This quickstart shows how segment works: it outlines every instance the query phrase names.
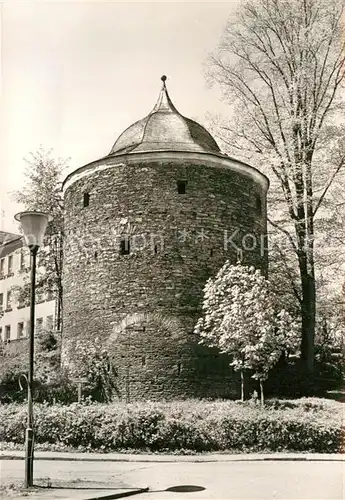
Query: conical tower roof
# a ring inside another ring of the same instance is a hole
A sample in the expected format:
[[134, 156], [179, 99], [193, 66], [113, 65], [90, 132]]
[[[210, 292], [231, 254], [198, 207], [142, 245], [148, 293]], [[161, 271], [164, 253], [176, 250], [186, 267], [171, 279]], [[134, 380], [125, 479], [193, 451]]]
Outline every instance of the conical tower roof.
[[144, 118], [136, 122], [126, 129], [119, 137], [114, 144], [109, 155], [115, 155], [144, 152], [165, 151], [178, 151], [201, 152], [220, 153], [220, 150], [216, 142], [208, 131], [198, 123], [180, 114], [173, 104], [169, 96], [166, 86], [166, 76], [162, 76], [161, 79], [163, 83], [157, 103], [149, 114]]

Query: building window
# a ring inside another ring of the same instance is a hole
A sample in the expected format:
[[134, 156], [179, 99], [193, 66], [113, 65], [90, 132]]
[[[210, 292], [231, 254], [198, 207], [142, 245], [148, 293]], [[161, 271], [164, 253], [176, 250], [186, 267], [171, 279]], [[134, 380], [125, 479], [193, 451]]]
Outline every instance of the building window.
[[23, 249], [20, 254], [20, 269], [21, 271], [25, 269], [25, 254]]
[[261, 196], [258, 194], [256, 194], [255, 199], [256, 206], [256, 210], [261, 214], [262, 210], [262, 203]]
[[0, 313], [3, 309], [3, 302], [4, 298], [3, 293], [0, 293]]
[[83, 205], [84, 207], [88, 207], [89, 205], [90, 198], [90, 194], [88, 193], [84, 193], [83, 198]]
[[2, 335], [2, 327], [0, 327], [0, 339], [3, 340]]
[[6, 325], [5, 328], [5, 336], [4, 340], [7, 341], [9, 341], [11, 336], [11, 327], [10, 325]]
[[36, 319], [36, 332], [38, 333], [42, 331], [43, 323], [43, 318], [41, 317]]
[[120, 254], [122, 255], [126, 255], [130, 254], [130, 241], [128, 237], [120, 241]]
[[8, 258], [8, 274], [12, 274], [13, 272], [13, 255], [9, 255]]
[[6, 306], [6, 310], [11, 310], [12, 308], [12, 292], [10, 291], [8, 291], [7, 294]]
[[182, 363], [181, 365], [180, 361], [177, 365], [177, 371], [178, 375], [180, 375], [182, 367]]
[[19, 322], [17, 326], [17, 338], [19, 339], [23, 337], [24, 335], [24, 324], [23, 322]]
[[47, 316], [46, 321], [46, 328], [48, 331], [52, 331], [53, 329], [53, 316], [51, 315], [49, 316]]
[[3, 277], [4, 276], [5, 260], [4, 258], [0, 260], [0, 277]]
[[177, 186], [178, 194], [185, 194], [186, 192], [186, 186], [187, 182], [185, 181], [177, 181]]
[[142, 366], [145, 366], [146, 364], [146, 357], [144, 356], [142, 356], [141, 361], [142, 362]]

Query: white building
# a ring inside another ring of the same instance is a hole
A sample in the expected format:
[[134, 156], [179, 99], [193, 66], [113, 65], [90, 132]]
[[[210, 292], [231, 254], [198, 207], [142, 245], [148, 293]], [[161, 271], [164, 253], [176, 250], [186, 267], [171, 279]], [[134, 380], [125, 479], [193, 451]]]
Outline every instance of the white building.
[[[19, 340], [26, 337], [30, 326], [29, 322], [30, 310], [28, 306], [18, 302], [17, 295], [15, 291], [16, 287], [22, 287], [24, 283], [24, 278], [30, 271], [30, 253], [28, 248], [24, 246], [22, 236], [2, 231], [0, 231], [0, 335], [2, 340], [6, 342]], [[50, 330], [54, 328], [55, 314], [55, 300], [51, 293], [44, 296], [36, 297], [36, 332], [42, 329]]]

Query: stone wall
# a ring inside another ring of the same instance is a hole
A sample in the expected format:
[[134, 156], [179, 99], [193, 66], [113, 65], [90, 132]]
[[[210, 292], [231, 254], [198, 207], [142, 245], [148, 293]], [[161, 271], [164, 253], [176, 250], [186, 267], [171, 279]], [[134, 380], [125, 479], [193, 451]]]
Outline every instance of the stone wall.
[[[114, 166], [78, 179], [67, 187], [65, 194], [66, 215], [64, 260], [64, 339], [74, 339], [79, 336], [102, 337], [113, 355], [118, 373], [118, 396], [126, 400], [213, 396], [225, 397], [234, 395], [235, 388], [227, 357], [199, 345], [192, 329], [199, 315], [203, 288], [208, 277], [215, 275], [227, 259], [236, 262], [239, 248], [243, 249], [243, 261], [264, 268], [267, 257], [262, 238], [266, 231], [266, 194], [261, 184], [230, 169], [209, 167], [206, 156], [204, 162], [147, 161]], [[130, 254], [121, 254], [121, 242], [130, 241]], [[178, 194], [183, 185], [177, 183], [185, 183], [185, 194]]]

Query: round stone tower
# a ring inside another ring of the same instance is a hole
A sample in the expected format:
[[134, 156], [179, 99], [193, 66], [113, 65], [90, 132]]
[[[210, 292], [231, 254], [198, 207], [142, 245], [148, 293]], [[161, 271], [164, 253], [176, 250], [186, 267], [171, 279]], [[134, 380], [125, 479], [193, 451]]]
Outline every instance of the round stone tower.
[[126, 129], [116, 141], [108, 155], [74, 171], [64, 180], [65, 215], [63, 339], [69, 342], [81, 337], [100, 338], [113, 357], [118, 377], [118, 396], [127, 401], [143, 399], [168, 399], [190, 397], [225, 397], [233, 395], [234, 387], [227, 357], [199, 345], [193, 329], [201, 311], [202, 291], [207, 279], [215, 274], [228, 258], [234, 263], [240, 258], [265, 270], [267, 261], [265, 240], [267, 178], [254, 168], [221, 153], [214, 139], [201, 125], [181, 115], [171, 102], [165, 83], [166, 77], [162, 77], [163, 85], [157, 103], [149, 114]]

